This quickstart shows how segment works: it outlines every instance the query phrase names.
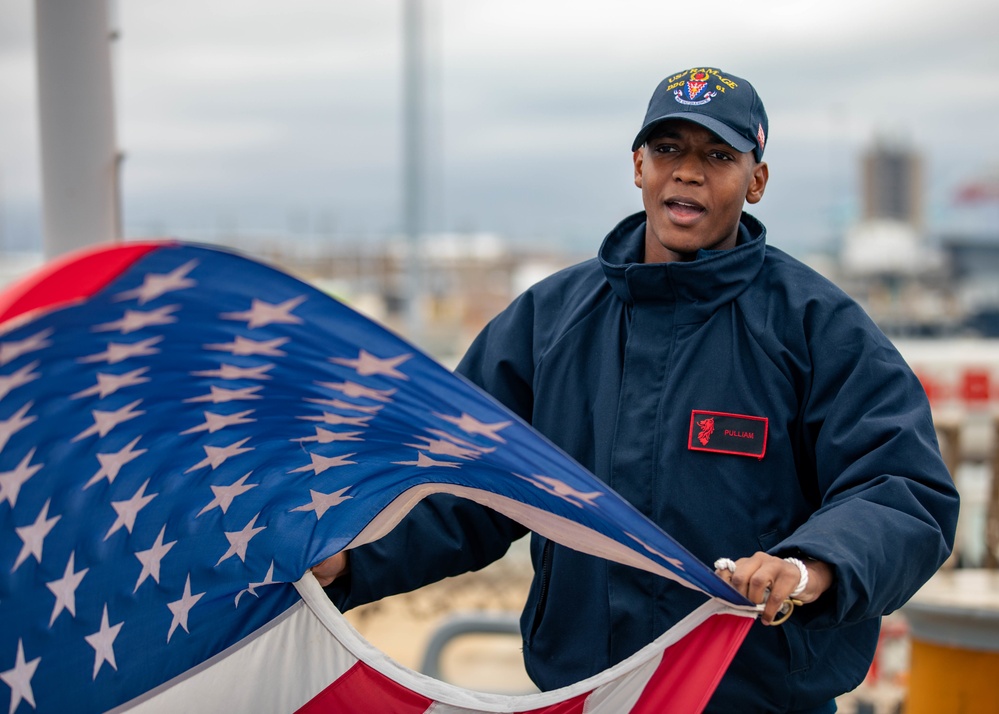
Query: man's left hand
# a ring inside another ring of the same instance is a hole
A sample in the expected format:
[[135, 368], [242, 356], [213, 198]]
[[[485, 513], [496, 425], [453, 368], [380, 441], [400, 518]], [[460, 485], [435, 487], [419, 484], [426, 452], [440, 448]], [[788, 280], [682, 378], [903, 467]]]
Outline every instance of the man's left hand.
[[[763, 552], [758, 552], [749, 557], [736, 560], [734, 573], [727, 569], [716, 570], [717, 574], [753, 603], [762, 604], [766, 601], [760, 617], [764, 625], [771, 625], [783, 603], [797, 587], [801, 578], [801, 574], [796, 564]], [[808, 571], [808, 581], [805, 590], [794, 597], [803, 604], [813, 602], [833, 584], [833, 571], [830, 565], [819, 560], [801, 558]]]

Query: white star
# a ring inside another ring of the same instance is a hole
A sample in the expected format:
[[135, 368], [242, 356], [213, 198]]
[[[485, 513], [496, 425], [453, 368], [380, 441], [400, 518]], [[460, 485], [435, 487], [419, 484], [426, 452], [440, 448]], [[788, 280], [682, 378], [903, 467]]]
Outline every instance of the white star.
[[143, 367], [120, 375], [97, 373], [97, 385], [71, 395], [72, 400], [97, 394], [101, 400], [123, 388], [149, 382], [150, 378], [141, 376], [148, 372], [149, 367]]
[[243, 444], [247, 442], [250, 437], [248, 437], [224, 447], [208, 446], [203, 447], [206, 453], [206, 458], [197, 464], [188, 469], [185, 473], [189, 473], [202, 467], [210, 465], [213, 470], [224, 463], [228, 459], [234, 456], [254, 450], [251, 448], [241, 448]]
[[135, 586], [133, 592], [136, 592], [138, 588], [146, 578], [151, 576], [156, 583], [159, 583], [161, 561], [176, 543], [176, 540], [164, 545], [165, 526], [162, 527], [152, 547], [148, 550], [136, 552], [135, 555], [142, 565], [142, 569]]
[[126, 310], [123, 317], [118, 320], [93, 326], [91, 332], [119, 331], [124, 335], [148, 327], [175, 323], [179, 320], [170, 314], [180, 309], [181, 305], [169, 305], [149, 311]]
[[89, 481], [85, 484], [84, 489], [88, 488], [102, 478], [106, 478], [112, 484], [123, 466], [147, 452], [147, 449], [133, 451], [133, 448], [142, 437], [138, 436], [119, 451], [112, 453], [100, 453], [96, 454], [101, 467]]
[[353, 497], [342, 495], [353, 486], [348, 486], [332, 493], [326, 494], [310, 489], [311, 503], [307, 504], [291, 509], [291, 512], [303, 511], [302, 512], [312, 511], [316, 512], [317, 520], [321, 519], [327, 510], [342, 503], [347, 500]]
[[56, 600], [50, 620], [50, 628], [64, 608], [75, 618], [75, 596], [76, 590], [89, 569], [85, 568], [79, 572], [74, 572], [74, 564], [75, 552], [71, 552], [63, 577], [54, 581], [45, 584], [56, 597]]
[[356, 411], [371, 414], [378, 414], [376, 413], [385, 407], [383, 405], [363, 406], [337, 399], [332, 399], [306, 398], [304, 401], [331, 407], [337, 409]]
[[248, 472], [234, 483], [227, 486], [223, 486], [211, 485], [210, 487], [215, 496], [213, 500], [202, 509], [197, 515], [199, 516], [216, 507], [220, 508], [223, 514], [226, 513], [228, 508], [236, 497], [256, 487], [259, 484], [253, 484], [245, 485], [246, 479], [250, 476], [252, 472]]
[[435, 413], [436, 416], [457, 426], [468, 434], [478, 434], [501, 443], [506, 443], [502, 437], [498, 436], [497, 432], [511, 425], [513, 421], [508, 421], [493, 423], [486, 423], [480, 421], [464, 412], [460, 417], [456, 417]]
[[685, 571], [684, 564], [681, 560], [667, 556], [651, 547], [643, 541], [631, 533], [626, 532], [624, 533], [640, 545], [647, 551], [661, 558], [680, 570]]
[[262, 386], [255, 386], [236, 389], [229, 389], [212, 385], [208, 394], [182, 400], [186, 403], [192, 403], [209, 402], [215, 404], [224, 403], [234, 401], [262, 399], [262, 396], [254, 394], [263, 388]]
[[198, 260], [192, 260], [168, 273], [162, 274], [149, 273], [145, 275], [143, 283], [140, 287], [120, 293], [115, 297], [115, 301], [120, 301], [137, 298], [140, 305], [155, 299], [168, 292], [175, 291], [194, 286], [198, 283], [186, 277], [194, 268], [198, 264]]
[[0, 343], [0, 366], [6, 365], [24, 354], [51, 346], [52, 343], [47, 340], [54, 332], [54, 328], [49, 328], [21, 340]]
[[286, 356], [287, 353], [277, 348], [289, 341], [289, 338], [278, 338], [262, 341], [256, 341], [237, 335], [231, 343], [216, 343], [203, 345], [205, 349], [228, 352], [238, 356]]
[[311, 459], [311, 465], [292, 470], [290, 473], [313, 471], [316, 476], [328, 469], [341, 466], [356, 464], [357, 462], [346, 460], [350, 457], [355, 455], [354, 453], [346, 454], [341, 456], [327, 457], [314, 453], [310, 453]]
[[190, 575], [188, 575], [186, 581], [183, 595], [181, 599], [172, 603], [168, 603], [168, 607], [173, 614], [173, 619], [171, 623], [167, 637], [168, 643], [178, 625], [188, 632], [188, 619], [190, 611], [205, 593], [201, 593], [192, 595], [190, 585]]
[[153, 346], [164, 340], [163, 336], [155, 336], [133, 343], [122, 343], [108, 342], [107, 349], [103, 352], [80, 358], [76, 362], [85, 363], [107, 362], [109, 364], [115, 364], [134, 357], [149, 356], [159, 354], [161, 350]]
[[346, 396], [352, 398], [365, 398], [388, 403], [392, 401], [391, 396], [398, 390], [394, 389], [381, 390], [371, 388], [349, 381], [341, 382], [317, 382], [317, 385], [322, 387], [340, 391]]
[[14, 507], [21, 488], [44, 464], [29, 465], [36, 449], [33, 447], [21, 461], [12, 471], [0, 472], [0, 502], [6, 500]]
[[362, 376], [382, 375], [404, 380], [408, 380], [407, 376], [395, 369], [414, 355], [409, 353], [390, 358], [379, 358], [361, 349], [358, 357], [353, 359], [341, 358], [330, 358], [330, 362], [347, 366], [354, 368], [357, 373]]
[[589, 492], [582, 492], [577, 490], [557, 479], [541, 475], [533, 475], [533, 477], [525, 477], [518, 474], [512, 474], [553, 495], [558, 497], [582, 509], [584, 503], [591, 506], [595, 506], [595, 500], [605, 494], [599, 491]]
[[241, 312], [222, 313], [219, 318], [228, 320], [247, 321], [250, 329], [268, 325], [273, 323], [288, 324], [301, 324], [305, 322], [300, 318], [291, 314], [292, 310], [306, 300], [305, 295], [289, 300], [279, 304], [272, 304], [253, 298], [250, 310]]
[[454, 462], [440, 461], [436, 460], [428, 456], [422, 452], [418, 452], [418, 461], [393, 462], [394, 464], [401, 465], [415, 466], [419, 468], [441, 467], [454, 468], [458, 468], [462, 465]]
[[11, 416], [5, 420], [0, 420], [0, 451], [2, 451], [11, 437], [12, 436], [26, 426], [36, 421], [37, 417], [32, 416], [26, 418], [27, 411], [33, 406], [34, 402], [32, 401], [27, 403]]
[[95, 649], [95, 661], [93, 673], [94, 681], [103, 663], [108, 662], [113, 669], [117, 670], [113, 645], [124, 622], [111, 626], [109, 624], [107, 604], [105, 603], [99, 632], [85, 636], [85, 640]]
[[259, 598], [256, 592], [256, 588], [270, 585], [278, 583], [273, 578], [274, 563], [272, 561], [263, 582], [249, 584], [248, 588], [243, 590], [238, 593], [235, 599], [235, 606], [238, 607], [238, 602], [243, 594], [248, 593], [253, 595]]
[[12, 391], [17, 388], [33, 381], [41, 376], [40, 373], [34, 373], [33, 370], [39, 366], [40, 362], [36, 360], [9, 375], [4, 376], [0, 376], [0, 401], [4, 398]]
[[245, 563], [247, 546], [250, 540], [258, 533], [266, 529], [266, 526], [260, 527], [254, 527], [256, 521], [260, 514], [256, 514], [253, 518], [241, 531], [231, 532], [225, 532], [225, 535], [230, 544], [229, 548], [216, 564], [216, 567], [226, 560], [234, 555], [238, 556], [241, 561]]
[[445, 431], [432, 428], [426, 430], [431, 434], [440, 438], [451, 442], [457, 445], [479, 452], [480, 455], [494, 452], [497, 447], [483, 447], [463, 439]]
[[145, 495], [145, 490], [149, 483], [148, 478], [130, 499], [123, 501], [112, 501], [111, 505], [118, 515], [116, 519], [105, 536], [104, 541], [123, 526], [131, 534], [139, 511], [155, 498], [158, 494]]
[[47, 517], [51, 499], [45, 502], [38, 516], [32, 525], [14, 528], [24, 544], [16, 560], [11, 572], [15, 571], [19, 566], [30, 554], [40, 563], [42, 559], [43, 545], [44, 540], [61, 516], [56, 516], [50, 519]]
[[306, 437], [290, 440], [297, 442], [316, 442], [323, 444], [345, 441], [353, 441], [358, 442], [364, 440], [356, 436], [363, 433], [359, 431], [349, 432], [335, 432], [324, 429], [320, 427], [315, 427], [316, 436], [312, 437]]
[[480, 457], [481, 453], [478, 449], [463, 447], [449, 440], [443, 439], [432, 439], [426, 436], [419, 435], [413, 438], [421, 439], [427, 443], [423, 444], [405, 444], [403, 445], [421, 450], [425, 450], [432, 454], [444, 455], [451, 456], [468, 460]]
[[92, 415], [94, 419], [94, 424], [76, 436], [70, 441], [75, 442], [94, 434], [104, 437], [118, 425], [142, 415], [147, 412], [132, 410], [143, 401], [139, 399], [117, 410], [112, 411], [92, 410]]
[[223, 363], [221, 363], [219, 369], [215, 370], [208, 370], [192, 372], [191, 376], [197, 376], [214, 377], [227, 380], [252, 379], [268, 380], [272, 378], [264, 373], [272, 369], [275, 365], [271, 364], [267, 364], [256, 367], [250, 367], [244, 368]]
[[213, 433], [230, 426], [252, 423], [257, 420], [245, 418], [247, 415], [252, 414], [254, 410], [248, 410], [230, 415], [222, 415], [207, 411], [203, 412], [205, 419], [204, 423], [181, 432], [182, 435], [206, 431]]
[[37, 658], [26, 663], [23, 648], [23, 640], [19, 639], [14, 669], [0, 673], [0, 678], [11, 688], [10, 714], [14, 713], [22, 700], [27, 701], [32, 708], [36, 708], [31, 685], [31, 680], [42, 657]]
[[346, 425], [363, 427], [367, 427], [369, 421], [373, 418], [372, 416], [362, 417], [349, 417], [329, 412], [324, 412], [322, 416], [300, 416], [299, 419], [313, 421], [317, 421], [332, 425]]

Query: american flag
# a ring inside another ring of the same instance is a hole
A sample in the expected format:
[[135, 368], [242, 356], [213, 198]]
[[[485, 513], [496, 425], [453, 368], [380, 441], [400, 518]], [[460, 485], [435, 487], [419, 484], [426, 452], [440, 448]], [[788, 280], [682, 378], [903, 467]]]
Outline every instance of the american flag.
[[[388, 331], [312, 287], [280, 271], [225, 250], [172, 241], [101, 247], [60, 261], [0, 296], [0, 708], [16, 711], [96, 712], [145, 706], [189, 680], [306, 610], [332, 609], [307, 569], [327, 556], [382, 536], [424, 495], [445, 490], [481, 502], [571, 547], [661, 574], [709, 594], [715, 613], [733, 615], [722, 668], [748, 627], [747, 603], [665, 533], [502, 406]], [[361, 644], [309, 690], [284, 699], [279, 710], [247, 688], [247, 707], [222, 706], [231, 711], [295, 711], [366, 655]], [[235, 669], [238, 687], [294, 688], [294, 681], [258, 661]], [[306, 627], [349, 640], [349, 629], [333, 610]], [[218, 711], [204, 693], [157, 709]], [[209, 690], [233, 686], [212, 678]], [[427, 683], [396, 676], [417, 689]], [[274, 657], [276, 644], [257, 647]]]

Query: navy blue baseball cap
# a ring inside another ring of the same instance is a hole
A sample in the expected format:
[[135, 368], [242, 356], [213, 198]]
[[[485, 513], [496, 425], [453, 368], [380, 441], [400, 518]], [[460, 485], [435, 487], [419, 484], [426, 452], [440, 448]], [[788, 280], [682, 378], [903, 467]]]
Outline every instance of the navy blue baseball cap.
[[743, 79], [723, 72], [716, 68], [693, 68], [669, 76], [658, 85], [650, 100], [643, 124], [633, 143], [632, 152], [642, 146], [657, 126], [670, 119], [681, 119], [697, 123], [715, 133], [728, 144], [740, 152], [753, 151], [757, 161], [761, 161], [768, 134], [768, 118], [761, 99], [750, 83]]

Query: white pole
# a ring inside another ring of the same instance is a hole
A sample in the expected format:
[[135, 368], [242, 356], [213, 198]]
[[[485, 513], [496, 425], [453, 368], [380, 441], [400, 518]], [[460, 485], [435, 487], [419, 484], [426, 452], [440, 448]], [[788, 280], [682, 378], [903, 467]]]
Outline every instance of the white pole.
[[6, 238], [6, 215], [4, 177], [2, 166], [0, 166], [0, 255], [5, 254], [8, 248]]
[[425, 140], [423, 24], [423, 0], [403, 0], [403, 223], [408, 249], [406, 311], [407, 337], [418, 346], [424, 337], [423, 302], [424, 295], [423, 236], [425, 228]]
[[82, 247], [120, 238], [117, 198], [118, 154], [116, 147], [109, 22], [107, 0], [35, 0], [37, 65], [43, 189], [44, 251], [48, 258]]

